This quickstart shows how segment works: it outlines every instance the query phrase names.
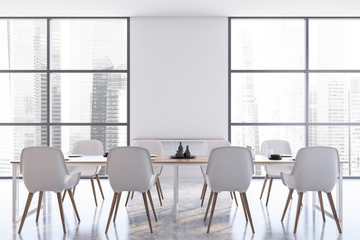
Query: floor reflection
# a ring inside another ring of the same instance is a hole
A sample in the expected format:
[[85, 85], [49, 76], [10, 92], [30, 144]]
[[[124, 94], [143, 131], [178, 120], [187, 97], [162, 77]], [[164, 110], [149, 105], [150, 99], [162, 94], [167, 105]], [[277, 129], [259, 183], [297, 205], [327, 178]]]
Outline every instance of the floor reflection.
[[[46, 194], [47, 205], [40, 213], [39, 223], [35, 222], [36, 213], [28, 216], [21, 235], [17, 233], [18, 225], [11, 222], [11, 197], [0, 198], [0, 202], [2, 217], [0, 221], [0, 239], [35, 239], [39, 240], [56, 239], [147, 239], [182, 239], [186, 240], [217, 239], [308, 239], [356, 239], [360, 234], [360, 221], [357, 217], [360, 207], [356, 200], [358, 194], [350, 189], [360, 189], [360, 180], [344, 180], [344, 215], [343, 234], [339, 234], [334, 220], [327, 215], [324, 223], [320, 211], [312, 207], [308, 198], [300, 213], [297, 235], [293, 233], [297, 200], [297, 194], [293, 195], [283, 222], [280, 222], [288, 192], [280, 184], [272, 188], [272, 200], [267, 207], [258, 197], [262, 186], [262, 179], [253, 181], [247, 194], [255, 230], [255, 234], [252, 233], [249, 223], [245, 219], [240, 199], [238, 208], [227, 192], [219, 194], [211, 228], [210, 234], [206, 234], [208, 220], [204, 223], [203, 219], [208, 201], [209, 193], [207, 193], [204, 206], [200, 207], [199, 195], [202, 188], [202, 182], [180, 182], [180, 194], [179, 217], [178, 222], [174, 222], [172, 216], [172, 182], [162, 181], [164, 196], [163, 207], [160, 208], [155, 188], [152, 193], [158, 221], [156, 223], [151, 213], [154, 234], [150, 233], [142, 199], [140, 193], [135, 193], [134, 199], [129, 200], [128, 208], [124, 206], [127, 197], [122, 197], [116, 221], [111, 223], [108, 234], [104, 234], [113, 193], [107, 180], [102, 180], [105, 200], [99, 202], [99, 207], [94, 207], [92, 193], [83, 180], [77, 188], [75, 199], [81, 219], [81, 223], [78, 223], [70, 201], [67, 197], [64, 202], [64, 209], [67, 234], [63, 234], [58, 206], [56, 201], [56, 195], [52, 193]], [[11, 180], [0, 180], [0, 186], [11, 194]]]

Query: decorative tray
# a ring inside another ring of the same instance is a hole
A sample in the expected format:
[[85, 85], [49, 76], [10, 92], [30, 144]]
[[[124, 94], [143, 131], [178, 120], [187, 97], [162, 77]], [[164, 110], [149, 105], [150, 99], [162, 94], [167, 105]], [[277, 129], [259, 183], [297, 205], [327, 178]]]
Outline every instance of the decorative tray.
[[190, 157], [176, 157], [175, 155], [171, 155], [170, 158], [175, 159], [192, 159], [196, 157], [195, 155], [191, 155]]

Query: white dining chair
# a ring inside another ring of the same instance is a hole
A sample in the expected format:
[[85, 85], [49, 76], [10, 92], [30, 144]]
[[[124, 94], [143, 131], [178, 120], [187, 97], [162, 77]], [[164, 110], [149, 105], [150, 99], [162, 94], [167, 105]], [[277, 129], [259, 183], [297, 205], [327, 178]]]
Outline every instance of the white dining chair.
[[[162, 145], [160, 141], [156, 140], [139, 140], [134, 142], [134, 146], [140, 147], [144, 148], [148, 150], [151, 156], [162, 156], [164, 155]], [[156, 165], [157, 166], [153, 166], [154, 171], [158, 177], [156, 183], [156, 187], [159, 200], [160, 204], [161, 207], [162, 205], [162, 199], [164, 199], [164, 198], [159, 176], [161, 175], [164, 166], [160, 166]], [[125, 205], [126, 207], [129, 199], [130, 193], [129, 191]], [[134, 192], [132, 192], [131, 199], [133, 199]]]
[[[211, 152], [214, 148], [221, 147], [230, 146], [230, 142], [225, 140], [206, 140], [204, 146], [204, 155], [209, 156]], [[201, 206], [203, 206], [204, 201], [207, 189], [207, 185], [204, 177], [204, 181], [200, 199], [201, 201]], [[205, 177], [206, 169], [208, 167], [204, 166], [200, 166], [200, 169], [203, 176]], [[230, 195], [233, 200], [233, 195], [234, 193], [236, 205], [238, 205], [237, 199], [235, 193], [230, 192]]]
[[281, 221], [283, 221], [284, 217], [294, 190], [296, 190], [299, 194], [294, 231], [296, 233], [302, 200], [304, 192], [313, 191], [319, 192], [318, 193], [319, 200], [322, 213], [323, 221], [325, 221], [325, 216], [322, 196], [322, 192], [326, 192], [330, 205], [339, 233], [342, 232], [339, 222], [331, 193], [334, 187], [339, 174], [340, 164], [339, 157], [337, 149], [329, 147], [307, 147], [299, 150], [297, 154], [292, 172], [289, 174], [285, 173], [281, 173], [281, 177], [284, 184], [290, 189], [283, 213]]
[[63, 232], [66, 233], [65, 223], [62, 203], [61, 198], [61, 191], [68, 191], [68, 192], [79, 223], [80, 219], [76, 206], [71, 190], [79, 181], [80, 177], [80, 173], [69, 174], [66, 167], [64, 158], [62, 153], [59, 149], [50, 147], [29, 147], [22, 150], [20, 164], [20, 171], [23, 176], [24, 183], [29, 192], [18, 233], [21, 233], [34, 193], [39, 192], [38, 207], [37, 209], [36, 222], [38, 221], [41, 204], [44, 191], [52, 191], [56, 193], [62, 222]]
[[156, 222], [157, 219], [150, 191], [151, 187], [155, 184], [157, 177], [153, 170], [152, 161], [148, 150], [140, 147], [117, 147], [109, 150], [106, 166], [109, 182], [114, 192], [113, 199], [105, 232], [107, 233], [114, 209], [116, 207], [113, 221], [115, 221], [120, 201], [121, 193], [125, 191], [131, 192], [133, 191], [137, 191], [142, 193], [144, 203], [150, 231], [152, 234], [152, 228], [146, 194], [147, 193], [152, 209], [154, 216]]
[[[284, 165], [272, 165], [268, 164], [270, 165], [265, 165], [265, 171], [266, 173], [260, 197], [261, 200], [262, 198], [267, 181], [270, 178], [268, 189], [268, 192], [266, 202], [266, 206], [268, 206], [269, 199], [273, 180], [275, 178], [279, 178], [281, 177], [280, 173], [282, 172], [286, 173], [290, 173], [292, 169], [292, 166]], [[285, 155], [292, 156], [292, 151], [289, 142], [284, 140], [267, 140], [262, 143], [261, 150], [261, 154], [263, 155], [267, 155], [267, 157], [270, 153], [275, 154]]]
[[205, 222], [212, 201], [212, 206], [207, 232], [209, 233], [212, 220], [218, 195], [221, 191], [239, 192], [243, 206], [246, 221], [250, 221], [252, 232], [255, 233], [249, 206], [246, 194], [246, 192], [251, 182], [252, 176], [254, 172], [252, 156], [249, 149], [242, 147], [228, 146], [230, 147], [221, 147], [213, 149], [210, 154], [205, 177], [206, 182], [211, 191], [207, 208], [204, 219]]
[[[89, 178], [91, 183], [94, 199], [96, 207], [98, 205], [97, 200], [94, 181], [94, 178], [96, 178], [100, 191], [103, 200], [104, 196], [102, 188], [98, 174], [101, 169], [101, 167], [94, 165], [96, 166], [68, 166], [68, 171], [72, 173], [73, 172], [81, 172], [81, 176], [84, 177]], [[73, 149], [72, 154], [91, 155], [102, 157], [104, 152], [102, 142], [101, 142], [97, 140], [83, 140], [75, 143]], [[66, 192], [65, 192], [63, 196], [63, 200], [65, 198]], [[75, 193], [75, 185], [73, 192], [74, 195]]]

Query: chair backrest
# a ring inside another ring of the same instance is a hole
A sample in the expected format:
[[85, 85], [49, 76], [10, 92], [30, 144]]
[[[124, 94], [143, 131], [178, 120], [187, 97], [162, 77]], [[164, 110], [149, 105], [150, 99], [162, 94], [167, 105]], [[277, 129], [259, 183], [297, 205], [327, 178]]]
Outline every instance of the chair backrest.
[[147, 191], [150, 187], [150, 180], [155, 176], [154, 173], [152, 163], [148, 149], [137, 147], [117, 147], [110, 150], [108, 154], [107, 163], [107, 172], [109, 179], [110, 184], [114, 191], [114, 192], [131, 191], [138, 191], [143, 192]]
[[281, 154], [292, 155], [292, 151], [289, 142], [284, 140], [267, 140], [262, 143], [261, 150], [261, 154], [266, 155], [267, 155], [269, 150], [273, 150], [273, 153], [276, 154]]
[[62, 153], [59, 149], [51, 147], [30, 147], [22, 149], [20, 164], [20, 170], [23, 176], [24, 183], [28, 190], [33, 193], [37, 191], [50, 191], [59, 192], [64, 189], [64, 180], [68, 174], [69, 175], [66, 167], [64, 158]]
[[93, 155], [103, 155], [104, 151], [102, 142], [97, 140], [84, 140], [76, 142], [73, 148], [73, 154]]
[[215, 148], [219, 147], [223, 147], [230, 146], [230, 142], [226, 140], [207, 140], [205, 143], [205, 148], [204, 155], [210, 155], [211, 151]]
[[296, 156], [295, 163], [291, 174], [294, 176], [295, 184], [297, 190], [301, 192], [312, 191], [318, 191], [331, 192], [335, 185], [337, 178], [339, 174], [340, 164], [338, 152], [336, 148], [328, 147], [307, 147], [299, 150]]
[[253, 162], [250, 150], [246, 148], [242, 147], [229, 146], [227, 147], [221, 147], [213, 149], [210, 154], [207, 168], [206, 175], [210, 183], [209, 187], [215, 192], [228, 191], [235, 191], [246, 192], [246, 191], [250, 184], [253, 173], [254, 173]]
[[154, 155], [158, 155], [160, 156], [164, 155], [163, 152], [163, 150], [161, 142], [157, 140], [139, 140], [134, 143], [134, 146], [140, 147], [144, 148], [148, 150], [150, 154]]

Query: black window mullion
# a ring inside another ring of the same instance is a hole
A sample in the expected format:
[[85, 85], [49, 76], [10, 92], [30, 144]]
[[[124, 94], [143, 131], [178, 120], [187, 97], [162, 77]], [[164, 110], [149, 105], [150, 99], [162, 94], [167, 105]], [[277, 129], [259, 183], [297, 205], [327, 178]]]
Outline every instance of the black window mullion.
[[51, 99], [50, 72], [50, 52], [51, 48], [50, 45], [51, 43], [50, 38], [51, 30], [50, 26], [51, 20], [50, 18], [47, 18], [47, 146], [50, 146], [50, 125], [51, 105], [50, 107], [51, 101], [50, 97]]

